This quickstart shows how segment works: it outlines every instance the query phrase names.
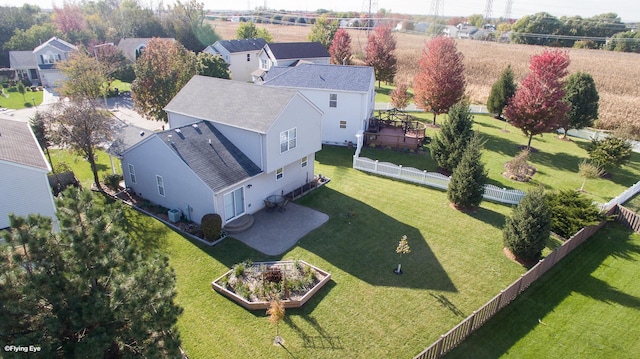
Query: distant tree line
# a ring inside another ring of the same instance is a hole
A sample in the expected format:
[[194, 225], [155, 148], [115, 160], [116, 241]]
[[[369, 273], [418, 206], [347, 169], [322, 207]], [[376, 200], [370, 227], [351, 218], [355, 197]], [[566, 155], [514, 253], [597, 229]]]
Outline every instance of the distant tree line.
[[52, 12], [41, 10], [38, 6], [26, 5], [20, 7], [0, 6], [0, 67], [9, 67], [8, 51], [17, 50], [31, 50], [54, 35], [71, 43], [88, 47], [109, 42], [117, 43], [120, 39], [137, 37], [146, 38], [155, 37], [174, 38], [190, 51], [199, 52], [209, 45], [220, 39], [211, 25], [205, 22], [204, 5], [195, 0], [183, 1], [175, 1], [174, 5], [159, 5], [155, 9], [144, 7], [137, 1], [119, 1], [100, 0], [88, 2], [66, 2], [60, 7], [54, 7]]

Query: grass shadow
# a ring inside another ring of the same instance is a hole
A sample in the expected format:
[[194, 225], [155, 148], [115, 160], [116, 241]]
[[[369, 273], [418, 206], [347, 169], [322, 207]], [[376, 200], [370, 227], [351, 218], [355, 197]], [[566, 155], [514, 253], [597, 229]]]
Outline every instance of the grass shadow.
[[566, 298], [576, 292], [596, 300], [611, 304], [616, 304], [635, 309], [640, 308], [640, 299], [623, 291], [592, 275], [605, 260], [610, 256], [633, 260], [633, 256], [640, 253], [640, 245], [630, 242], [631, 231], [617, 222], [610, 222], [584, 244], [565, 258], [530, 287], [513, 302], [498, 313], [456, 348], [444, 357], [449, 358], [496, 358], [508, 353], [511, 347], [543, 323], [540, 321], [548, 314], [555, 311], [557, 307]]

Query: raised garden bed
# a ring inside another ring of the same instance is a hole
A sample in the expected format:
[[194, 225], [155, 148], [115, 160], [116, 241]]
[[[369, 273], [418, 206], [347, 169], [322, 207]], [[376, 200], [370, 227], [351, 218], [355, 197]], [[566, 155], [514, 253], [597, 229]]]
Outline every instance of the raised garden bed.
[[269, 308], [271, 298], [278, 298], [283, 304], [285, 308], [297, 308], [302, 306], [330, 280], [331, 274], [301, 260], [294, 261], [258, 262], [245, 262], [234, 265], [229, 271], [212, 282], [212, 289], [226, 296], [247, 309], [252, 310], [263, 310]]

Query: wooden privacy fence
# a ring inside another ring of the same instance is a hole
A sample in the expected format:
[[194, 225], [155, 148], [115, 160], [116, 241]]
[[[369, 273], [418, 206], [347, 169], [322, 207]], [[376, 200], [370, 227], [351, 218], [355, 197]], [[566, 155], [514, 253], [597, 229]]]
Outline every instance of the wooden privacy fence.
[[[381, 162], [364, 157], [353, 156], [353, 168], [367, 172], [374, 173], [379, 175], [403, 180], [441, 189], [447, 190], [450, 181], [450, 177], [434, 172], [429, 172], [411, 167], [405, 167], [387, 162]], [[483, 195], [484, 199], [491, 200], [502, 203], [511, 204], [518, 204], [521, 199], [527, 194], [524, 191], [502, 188], [492, 185], [485, 185], [485, 189]]]
[[[585, 227], [557, 248], [514, 282], [461, 322], [442, 336], [430, 346], [413, 358], [416, 359], [436, 359], [453, 349], [470, 335], [474, 331], [480, 327], [500, 310], [510, 303], [521, 293], [557, 263], [600, 229], [607, 221], [602, 221], [597, 225]], [[607, 216], [618, 214], [617, 219], [623, 223], [634, 223], [640, 228], [640, 218], [633, 212], [625, 208], [616, 205], [607, 211]]]

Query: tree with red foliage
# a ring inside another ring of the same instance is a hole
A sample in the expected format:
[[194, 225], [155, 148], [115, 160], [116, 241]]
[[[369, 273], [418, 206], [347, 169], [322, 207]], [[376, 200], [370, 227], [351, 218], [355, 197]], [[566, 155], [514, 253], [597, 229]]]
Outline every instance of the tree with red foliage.
[[79, 6], [65, 1], [62, 8], [56, 7], [54, 5], [54, 12], [52, 18], [57, 27], [62, 33], [66, 34], [74, 32], [80, 32], [86, 27], [85, 20], [82, 10]]
[[349, 65], [351, 61], [352, 56], [351, 43], [351, 37], [345, 29], [339, 29], [334, 36], [333, 41], [329, 48], [329, 52], [331, 56], [331, 64], [338, 64]]
[[396, 47], [396, 40], [392, 33], [390, 25], [380, 25], [375, 28], [373, 32], [369, 35], [368, 42], [366, 49], [366, 54], [365, 61], [367, 65], [373, 67], [375, 72], [375, 76], [378, 81], [379, 88], [381, 81], [392, 82], [397, 68], [397, 59], [393, 52]]
[[521, 83], [505, 109], [505, 116], [528, 137], [527, 149], [530, 149], [533, 136], [554, 130], [560, 127], [568, 113], [570, 107], [563, 99], [565, 92], [562, 78], [568, 74], [568, 67], [570, 62], [567, 51], [555, 50], [544, 50], [541, 54], [532, 56], [529, 67], [531, 71]]
[[399, 83], [395, 89], [391, 91], [390, 96], [391, 102], [395, 109], [403, 109], [408, 106], [411, 99], [411, 95], [408, 91], [409, 86], [405, 83]]
[[419, 65], [420, 69], [414, 80], [414, 102], [417, 107], [434, 113], [433, 124], [436, 125], [437, 115], [448, 112], [450, 108], [462, 98], [464, 94], [466, 83], [464, 76], [463, 54], [457, 50], [455, 39], [439, 36], [426, 42]]

